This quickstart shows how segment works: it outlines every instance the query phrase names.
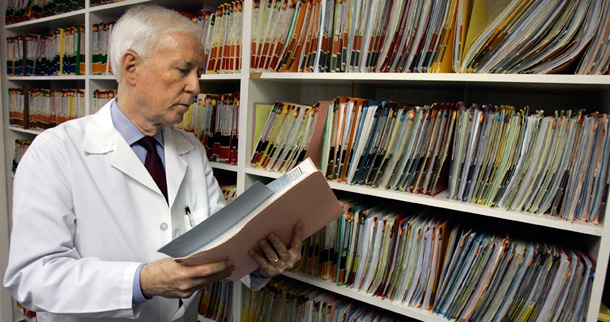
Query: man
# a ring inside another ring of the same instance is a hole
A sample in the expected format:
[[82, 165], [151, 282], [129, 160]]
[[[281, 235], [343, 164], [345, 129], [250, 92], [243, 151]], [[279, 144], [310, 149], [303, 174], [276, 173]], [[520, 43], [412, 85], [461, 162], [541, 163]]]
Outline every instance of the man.
[[[94, 318], [149, 321], [196, 321], [197, 292], [204, 284], [225, 279], [233, 271], [232, 263], [225, 261], [196, 266], [183, 266], [157, 252], [159, 248], [191, 228], [184, 209], [187, 204], [192, 212], [191, 219], [197, 224], [224, 206], [223, 197], [207, 160], [204, 149], [194, 136], [175, 128], [199, 91], [199, 77], [204, 62], [200, 28], [174, 11], [154, 6], [142, 6], [128, 10], [114, 27], [111, 45], [111, 62], [118, 81], [118, 98], [105, 105], [98, 113], [60, 125], [37, 136], [19, 165], [14, 186], [13, 228], [9, 261], [4, 283], [18, 302], [38, 313], [38, 321], [88, 321]], [[255, 289], [261, 288], [268, 279], [292, 267], [300, 258], [302, 227], [295, 227], [294, 238], [289, 248], [272, 235], [258, 243], [263, 252], [250, 252], [260, 266], [257, 271], [244, 278], [244, 283]]]

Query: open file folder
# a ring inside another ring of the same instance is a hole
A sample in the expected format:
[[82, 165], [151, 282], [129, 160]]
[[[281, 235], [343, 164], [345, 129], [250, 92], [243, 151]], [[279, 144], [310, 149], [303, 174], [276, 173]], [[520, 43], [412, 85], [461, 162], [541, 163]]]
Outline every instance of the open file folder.
[[186, 233], [164, 246], [158, 251], [176, 258], [177, 262], [189, 265], [196, 265], [230, 259], [236, 268], [228, 280], [237, 280], [258, 268], [258, 264], [248, 254], [249, 249], [258, 249], [257, 242], [273, 232], [290, 248], [295, 224], [303, 222], [303, 238], [308, 237], [340, 216], [344, 211], [320, 171], [316, 169], [311, 159], [307, 159], [296, 167], [281, 177], [266, 185], [257, 182], [231, 203]]

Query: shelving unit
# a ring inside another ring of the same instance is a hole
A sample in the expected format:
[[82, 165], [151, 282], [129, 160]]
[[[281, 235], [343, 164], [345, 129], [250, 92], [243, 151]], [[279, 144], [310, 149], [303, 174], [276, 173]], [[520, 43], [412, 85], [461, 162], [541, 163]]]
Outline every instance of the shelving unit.
[[[213, 169], [226, 173], [234, 174], [237, 180], [238, 192], [242, 192], [255, 181], [269, 181], [281, 174], [251, 168], [249, 162], [252, 150], [252, 105], [256, 102], [273, 102], [279, 100], [308, 104], [341, 96], [348, 96], [390, 100], [414, 104], [428, 104], [441, 101], [450, 102], [458, 101], [503, 104], [547, 110], [586, 108], [590, 111], [610, 112], [610, 76], [560, 75], [462, 74], [382, 74], [360, 73], [251, 73], [245, 68], [236, 74], [203, 75], [200, 80], [202, 92], [240, 92], [241, 101], [239, 125], [238, 165], [212, 163]], [[174, 8], [195, 11], [203, 6], [213, 8], [226, 1], [180, 1], [128, 0], [122, 2], [92, 7], [87, 0], [83, 10], [2, 27], [2, 49], [4, 53], [5, 38], [20, 33], [34, 33], [81, 23], [86, 25], [86, 74], [82, 76], [56, 76], [42, 77], [30, 76], [6, 77], [6, 62], [2, 61], [2, 92], [4, 148], [5, 153], [4, 164], [9, 208], [12, 192], [11, 165], [13, 141], [18, 138], [32, 138], [40, 132], [8, 126], [8, 99], [5, 94], [8, 89], [28, 84], [50, 88], [80, 88], [85, 91], [86, 111], [89, 112], [94, 89], [117, 89], [113, 76], [91, 75], [91, 28], [93, 24], [118, 18], [128, 6], [144, 3], [156, 3]], [[551, 229], [559, 234], [578, 239], [596, 261], [596, 272], [586, 321], [596, 321], [601, 299], [610, 251], [610, 227], [604, 223], [610, 212], [606, 209], [600, 225], [564, 221], [554, 218], [479, 206], [447, 199], [445, 193], [432, 197], [330, 182], [330, 186], [335, 190], [423, 205], [466, 213], [500, 223], [509, 223], [532, 229]], [[427, 311], [380, 299], [371, 295], [293, 272], [285, 275], [318, 287], [423, 321], [447, 321], [447, 319]], [[250, 46], [252, 15], [252, 0], [245, 0], [242, 39], [242, 66], [250, 66]], [[233, 309], [234, 322], [240, 321], [240, 284], [235, 282]], [[10, 226], [10, 217], [0, 220]], [[3, 22], [5, 8], [1, 8]]]
[[[90, 2], [86, 1], [84, 9], [44, 18], [8, 25], [4, 25], [7, 2], [3, 0], [0, 17], [3, 25], [0, 31], [2, 42], [1, 47], [3, 60], [1, 64], [2, 72], [0, 97], [2, 102], [2, 141], [0, 147], [4, 152], [4, 156], [0, 163], [2, 169], [0, 194], [0, 204], [7, 207], [7, 216], [2, 215], [0, 222], [1, 235], [0, 264], [2, 268], [1, 272], [3, 277], [8, 255], [8, 239], [10, 228], [10, 216], [13, 176], [11, 169], [13, 154], [13, 142], [17, 139], [32, 139], [42, 131], [34, 129], [26, 129], [9, 125], [8, 114], [8, 88], [19, 87], [26, 85], [44, 88], [78, 88], [85, 91], [86, 113], [89, 114], [94, 90], [99, 89], [105, 90], [117, 88], [115, 77], [111, 75], [91, 75], [92, 24], [118, 19], [127, 8], [134, 5], [146, 3], [154, 3], [175, 9], [180, 9], [188, 11], [197, 11], [203, 7], [212, 8], [226, 2], [222, 0], [202, 1], [180, 1], [164, 0], [160, 1], [142, 0], [131, 0], [111, 4], [96, 6], [90, 6]], [[85, 42], [86, 71], [85, 75], [73, 76], [7, 76], [5, 56], [6, 50], [6, 37], [27, 33], [42, 33], [52, 29], [70, 26], [83, 23], [86, 27]], [[222, 75], [202, 75], [200, 84], [202, 92], [239, 92], [242, 74], [224, 74]], [[19, 315], [16, 310], [7, 291], [2, 287], [0, 321], [16, 321]], [[237, 173], [237, 166], [213, 162], [214, 168], [224, 172]]]
[[[586, 108], [590, 112], [594, 110], [610, 112], [610, 76], [552, 75], [495, 75], [423, 74], [281, 74], [264, 73], [249, 80], [249, 91], [248, 102], [268, 102], [283, 100], [305, 104], [312, 104], [319, 100], [327, 100], [339, 96], [349, 96], [391, 100], [415, 104], [428, 104], [441, 101], [489, 102], [499, 104], [509, 104], [520, 108], [528, 105], [532, 108], [549, 110]], [[610, 248], [610, 231], [603, 221], [598, 225], [560, 220], [549, 216], [531, 214], [486, 207], [447, 199], [445, 191], [433, 197], [372, 188], [363, 186], [329, 182], [330, 186], [335, 190], [436, 207], [491, 218], [499, 223], [511, 222], [529, 227], [552, 228], [563, 234], [586, 240], [587, 250], [597, 261], [596, 272], [587, 321], [596, 321], [600, 303]], [[399, 304], [389, 302], [370, 295], [301, 274], [290, 273], [289, 276], [314, 285], [385, 308], [390, 305], [390, 310], [424, 321], [447, 321], [443, 317]], [[276, 178], [277, 174], [246, 167], [247, 182], [253, 181], [258, 177]], [[247, 147], [247, 154], [250, 155], [251, 147]], [[609, 216], [606, 209], [605, 218]]]

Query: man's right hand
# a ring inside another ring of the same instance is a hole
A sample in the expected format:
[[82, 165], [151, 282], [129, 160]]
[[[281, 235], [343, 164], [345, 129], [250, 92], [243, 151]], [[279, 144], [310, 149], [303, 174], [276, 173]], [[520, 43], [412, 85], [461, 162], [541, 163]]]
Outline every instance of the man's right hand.
[[145, 297], [150, 298], [154, 296], [160, 296], [170, 298], [187, 298], [207, 284], [222, 280], [228, 277], [235, 268], [230, 261], [224, 261], [194, 266], [181, 265], [175, 262], [173, 258], [167, 258], [143, 265], [140, 275], [140, 283], [142, 292]]

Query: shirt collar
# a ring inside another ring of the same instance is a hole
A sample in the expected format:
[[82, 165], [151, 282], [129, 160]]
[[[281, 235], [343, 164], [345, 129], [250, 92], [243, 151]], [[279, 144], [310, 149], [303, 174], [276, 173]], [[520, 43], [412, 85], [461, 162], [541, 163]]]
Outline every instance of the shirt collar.
[[[111, 116], [114, 126], [117, 130], [123, 137], [130, 146], [132, 145], [145, 136], [135, 125], [132, 121], [128, 119], [118, 106], [115, 98], [112, 102], [111, 107]], [[163, 133], [163, 128], [153, 136], [162, 147], [164, 146]]]

